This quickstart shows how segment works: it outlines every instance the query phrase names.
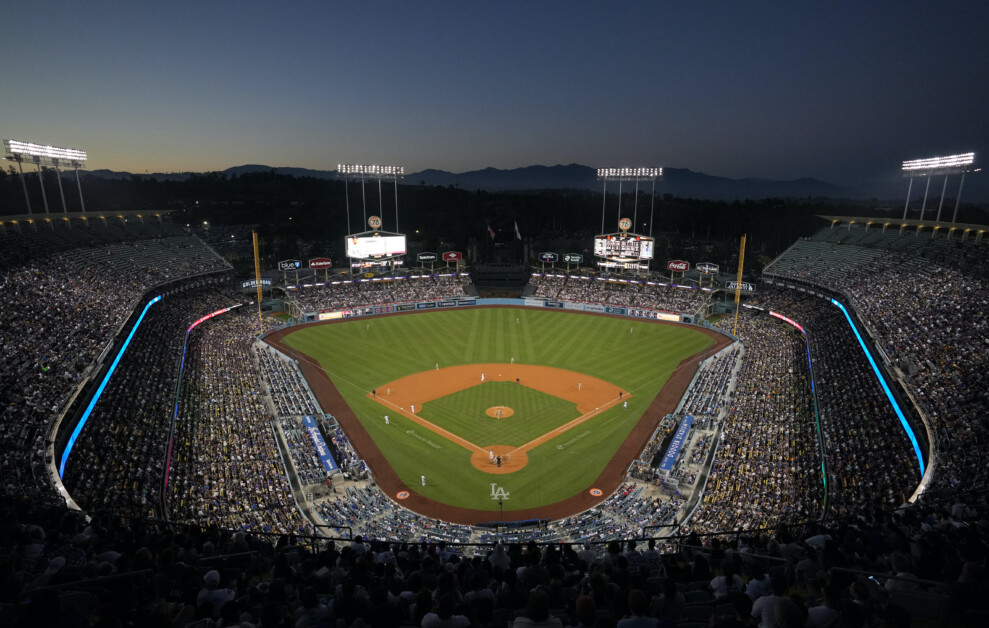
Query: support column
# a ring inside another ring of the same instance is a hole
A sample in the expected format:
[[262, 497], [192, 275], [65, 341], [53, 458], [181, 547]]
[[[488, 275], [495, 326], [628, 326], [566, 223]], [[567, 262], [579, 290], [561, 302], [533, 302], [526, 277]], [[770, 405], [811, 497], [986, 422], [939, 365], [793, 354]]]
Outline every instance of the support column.
[[38, 171], [39, 181], [41, 189], [44, 206], [46, 214], [49, 214], [49, 209], [43, 180], [42, 169], [40, 162], [40, 160], [36, 161]]
[[925, 188], [925, 192], [920, 219], [922, 221], [924, 220], [926, 209], [926, 203], [928, 196], [929, 187], [930, 181], [930, 177], [929, 175], [926, 177], [927, 181]]
[[655, 199], [655, 195], [656, 179], [653, 177], [652, 184], [651, 200], [650, 211], [649, 234], [651, 238], [653, 235], [654, 203]]
[[27, 186], [25, 177], [23, 172], [22, 161], [21, 159], [16, 159], [19, 167], [21, 181], [27, 207], [29, 216], [33, 213], [32, 210], [28, 194]]
[[909, 181], [908, 190], [906, 201], [904, 209], [903, 220], [906, 220], [912, 187], [913, 180], [913, 176], [911, 176]]
[[963, 183], [964, 183], [965, 173], [962, 173], [961, 179], [955, 205], [952, 221], [952, 223], [956, 222], [958, 210], [959, 206]]
[[81, 212], [86, 212], [81, 188], [81, 184], [79, 175], [78, 164], [75, 165], [75, 170], [77, 185], [79, 196]]
[[940, 223], [941, 215], [942, 208], [943, 206], [944, 198], [948, 176], [949, 175], [945, 174], [944, 182], [943, 183], [942, 192], [938, 208], [938, 211], [936, 221]]
[[67, 214], [67, 206], [65, 200], [64, 191], [61, 180], [61, 174], [58, 165], [57, 161], [53, 160], [53, 166], [55, 170], [62, 203], [63, 207], [63, 214]]

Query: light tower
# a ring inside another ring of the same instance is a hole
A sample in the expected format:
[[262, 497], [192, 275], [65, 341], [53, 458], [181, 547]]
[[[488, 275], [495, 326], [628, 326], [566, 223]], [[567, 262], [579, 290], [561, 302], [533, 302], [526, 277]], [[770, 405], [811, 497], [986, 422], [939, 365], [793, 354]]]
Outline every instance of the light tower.
[[32, 213], [22, 166], [23, 161], [30, 161], [37, 166], [43, 201], [46, 215], [49, 211], [42, 175], [42, 165], [50, 165], [55, 168], [63, 207], [63, 213], [68, 213], [61, 181], [59, 165], [64, 163], [72, 166], [75, 170], [81, 207], [85, 211], [78, 170], [87, 161], [87, 153], [81, 150], [44, 145], [5, 139], [4, 144], [6, 154], [4, 158], [18, 163], [24, 192], [29, 214]]
[[378, 181], [379, 201], [379, 215], [383, 215], [381, 184], [382, 180], [393, 180], [395, 189], [395, 232], [398, 232], [398, 204], [397, 183], [398, 179], [404, 177], [404, 166], [387, 166], [360, 164], [338, 164], [337, 169], [337, 177], [345, 180], [345, 187], [347, 218], [347, 232], [351, 234], [348, 180], [361, 180], [363, 216], [362, 224], [366, 224], [368, 219], [366, 206], [365, 181], [369, 179]]
[[[663, 168], [637, 167], [639, 168], [598, 168], [597, 173], [598, 180], [603, 181], [602, 222], [601, 233], [604, 233], [605, 225], [606, 190], [608, 181], [619, 181], [618, 208], [618, 215], [621, 216], [622, 183], [626, 181], [634, 181], [636, 185], [635, 190], [635, 201], [633, 213], [633, 225], [637, 225], [638, 183], [645, 181], [650, 181], [652, 185], [650, 210], [649, 235], [653, 234], [653, 218], [656, 181], [662, 178]], [[636, 227], [632, 231], [639, 231]]]
[[975, 153], [969, 153], [911, 160], [902, 162], [903, 177], [909, 177], [910, 181], [904, 210], [903, 219], [906, 220], [914, 176], [921, 176], [927, 178], [924, 199], [920, 216], [920, 221], [924, 220], [927, 199], [931, 177], [944, 174], [944, 181], [936, 221], [940, 220], [948, 176], [952, 174], [962, 174], [956, 200], [952, 223], [956, 220], [965, 173], [979, 170], [973, 168]]

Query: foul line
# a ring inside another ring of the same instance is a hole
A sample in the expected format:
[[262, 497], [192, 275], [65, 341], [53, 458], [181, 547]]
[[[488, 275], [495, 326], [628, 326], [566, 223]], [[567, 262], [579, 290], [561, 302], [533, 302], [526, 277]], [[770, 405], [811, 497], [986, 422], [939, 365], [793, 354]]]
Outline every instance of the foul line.
[[409, 412], [389, 401], [375, 396], [370, 397], [382, 404], [394, 408], [397, 412], [443, 437], [469, 450], [473, 449], [484, 454], [486, 450], [449, 431], [434, 424], [429, 421]]
[[517, 448], [512, 450], [509, 454], [521, 451], [525, 453], [534, 448], [558, 436], [583, 423], [604, 411], [614, 406], [619, 402], [632, 397], [631, 393], [625, 395], [621, 398], [617, 398], [607, 404], [576, 418], [541, 435], [535, 439]]

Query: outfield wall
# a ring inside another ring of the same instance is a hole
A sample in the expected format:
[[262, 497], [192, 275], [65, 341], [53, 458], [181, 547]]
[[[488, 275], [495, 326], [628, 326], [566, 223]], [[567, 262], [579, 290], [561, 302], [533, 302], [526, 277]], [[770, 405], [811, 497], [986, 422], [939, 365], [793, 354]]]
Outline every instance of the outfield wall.
[[[481, 306], [502, 306], [544, 308], [619, 316], [635, 319], [645, 319], [688, 324], [711, 328], [706, 322], [702, 325], [695, 321], [696, 316], [664, 310], [638, 307], [616, 306], [598, 303], [532, 298], [477, 298], [463, 297], [461, 298], [403, 303], [385, 303], [334, 310], [330, 309], [303, 313], [301, 317], [294, 319], [285, 326], [277, 327], [275, 331], [297, 324], [400, 313], [433, 311], [441, 309]], [[736, 340], [730, 333], [719, 329], [719, 332]]]

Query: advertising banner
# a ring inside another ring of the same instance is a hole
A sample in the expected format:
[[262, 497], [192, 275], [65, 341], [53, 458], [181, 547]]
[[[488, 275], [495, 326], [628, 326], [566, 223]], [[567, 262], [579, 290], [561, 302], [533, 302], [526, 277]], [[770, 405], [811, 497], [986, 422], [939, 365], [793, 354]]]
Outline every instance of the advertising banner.
[[299, 260], [283, 260], [278, 262], [278, 266], [279, 270], [284, 271], [288, 271], [297, 270], [302, 267], [302, 262]]
[[668, 472], [672, 470], [676, 459], [685, 441], [687, 435], [694, 419], [688, 414], [681, 422], [659, 467], [660, 470]]
[[667, 262], [667, 269], [671, 271], [678, 272], [684, 272], [689, 271], [690, 267], [689, 262], [681, 260], [671, 260]]
[[553, 263], [557, 262], [559, 258], [557, 253], [553, 252], [543, 252], [538, 255], [539, 261], [543, 263]]
[[737, 289], [737, 288], [744, 292], [755, 292], [755, 286], [752, 284], [747, 282], [727, 281], [725, 284], [726, 289], [733, 291]]
[[446, 262], [455, 261], [459, 261], [463, 259], [463, 253], [461, 252], [449, 251], [451, 252], [443, 252], [442, 257], [443, 261], [448, 261]]
[[[256, 279], [241, 281], [241, 289], [252, 289], [257, 287], [258, 283]], [[262, 287], [272, 287], [272, 280], [269, 278], [263, 278], [259, 281]]]
[[313, 442], [317, 453], [323, 465], [325, 471], [330, 472], [338, 470], [338, 466], [331, 454], [317, 426], [313, 416], [308, 415], [303, 417], [303, 421], [305, 428]]

